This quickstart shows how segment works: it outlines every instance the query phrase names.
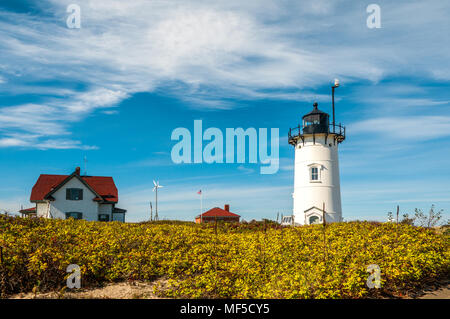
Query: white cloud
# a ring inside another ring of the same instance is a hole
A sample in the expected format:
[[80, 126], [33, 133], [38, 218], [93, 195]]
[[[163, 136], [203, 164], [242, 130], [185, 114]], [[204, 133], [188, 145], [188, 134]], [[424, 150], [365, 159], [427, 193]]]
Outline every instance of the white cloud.
[[28, 148], [49, 149], [68, 149], [72, 148], [91, 149], [96, 147], [84, 146], [78, 141], [73, 141], [68, 139], [46, 140], [44, 138], [66, 135], [71, 135], [67, 128], [68, 123], [79, 121], [95, 109], [111, 107], [126, 97], [126, 93], [103, 88], [97, 88], [87, 92], [79, 93], [71, 91], [67, 91], [67, 95], [71, 97], [70, 99], [60, 98], [49, 100], [47, 104], [26, 104], [0, 108], [0, 133], [4, 134], [0, 142], [0, 147], [4, 147], [23, 146]]
[[362, 134], [367, 133], [387, 137], [392, 140], [408, 140], [421, 141], [450, 136], [450, 116], [410, 116], [408, 117], [384, 117], [360, 121], [349, 125], [348, 132], [355, 134]]
[[69, 109], [73, 112], [79, 112], [90, 111], [96, 108], [102, 108], [114, 106], [118, 103], [124, 99], [128, 97], [128, 94], [122, 91], [118, 90], [114, 90], [103, 88], [97, 88], [86, 92], [80, 93], [75, 95], [76, 99], [74, 103], [65, 105], [63, 106], [67, 109]]
[[[18, 132], [36, 134], [38, 130], [18, 125], [34, 123], [41, 129], [37, 141], [53, 135], [68, 135], [70, 123], [81, 120], [96, 109], [115, 106], [134, 93], [152, 91], [160, 87], [198, 107], [212, 109], [229, 109], [235, 106], [222, 98], [238, 98], [255, 99], [262, 98], [311, 100], [311, 88], [337, 77], [349, 82], [362, 80], [377, 81], [391, 74], [417, 74], [442, 77], [438, 71], [448, 61], [449, 45], [442, 46], [442, 31], [449, 20], [441, 13], [448, 9], [448, 4], [436, 2], [426, 4], [420, 1], [409, 1], [407, 5], [383, 4], [383, 27], [390, 32], [368, 30], [365, 25], [365, 8], [340, 2], [319, 1], [285, 2], [267, 0], [250, 3], [239, 1], [133, 1], [79, 0], [83, 28], [75, 30], [65, 26], [66, 8], [72, 1], [48, 0], [47, 15], [36, 17], [28, 14], [0, 13], [0, 49], [3, 63], [0, 67], [1, 77], [15, 80], [3, 83], [2, 92], [24, 92], [29, 82], [58, 81], [83, 83], [86, 88], [80, 92], [57, 88], [58, 98], [48, 99], [40, 105], [27, 104], [2, 108], [0, 115], [0, 126], [5, 137]], [[433, 51], [433, 57], [424, 62], [425, 49]], [[410, 20], [413, 12], [420, 12], [420, 22]]]
[[238, 170], [244, 174], [250, 174], [255, 172], [255, 170], [251, 168], [246, 167], [243, 165], [239, 165], [237, 168]]
[[34, 148], [43, 150], [52, 149], [75, 149], [92, 150], [99, 149], [95, 146], [84, 145], [79, 141], [70, 140], [66, 139], [57, 139], [39, 140], [40, 135], [26, 135], [28, 134], [18, 135], [17, 134], [11, 137], [0, 138], [0, 148], [13, 147], [30, 148]]
[[17, 138], [3, 138], [1, 139], [0, 140], [0, 147], [4, 147], [21, 146], [26, 146], [29, 144], [25, 141]]
[[58, 139], [56, 140], [45, 140], [41, 142], [38, 142], [34, 144], [30, 144], [29, 147], [32, 147], [45, 150], [48, 149], [72, 149], [93, 150], [98, 149], [98, 147], [97, 146], [93, 146], [83, 145], [80, 141], [68, 140]]

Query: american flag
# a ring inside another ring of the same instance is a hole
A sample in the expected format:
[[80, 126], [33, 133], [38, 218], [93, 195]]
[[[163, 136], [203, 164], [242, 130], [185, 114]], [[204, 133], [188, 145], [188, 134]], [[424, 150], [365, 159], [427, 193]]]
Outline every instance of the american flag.
[[196, 193], [200, 195], [202, 194], [202, 191], [200, 190]]

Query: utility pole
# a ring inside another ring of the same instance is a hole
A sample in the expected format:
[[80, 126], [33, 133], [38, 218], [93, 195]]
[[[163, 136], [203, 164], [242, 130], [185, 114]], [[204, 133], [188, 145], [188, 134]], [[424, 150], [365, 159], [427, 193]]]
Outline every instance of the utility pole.
[[156, 210], [155, 215], [155, 220], [158, 220], [158, 188], [162, 188], [164, 186], [159, 185], [159, 180], [157, 183], [154, 179], [153, 181], [154, 185], [153, 191], [155, 191], [156, 207], [155, 206]]

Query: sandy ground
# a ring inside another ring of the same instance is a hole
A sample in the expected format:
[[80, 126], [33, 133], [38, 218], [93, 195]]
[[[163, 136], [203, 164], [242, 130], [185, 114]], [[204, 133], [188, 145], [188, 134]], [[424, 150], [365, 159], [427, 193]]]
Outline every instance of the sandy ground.
[[[156, 284], [160, 284], [164, 285], [168, 282], [162, 278], [153, 282], [126, 282], [110, 284], [100, 288], [67, 290], [63, 292], [33, 293], [23, 293], [14, 295], [9, 298], [14, 299], [57, 299], [61, 298], [68, 299], [159, 299], [159, 297], [154, 294], [153, 289]], [[405, 297], [408, 299], [450, 299], [450, 283], [447, 283], [438, 288], [439, 287], [431, 287], [423, 290], [412, 296]]]
[[22, 293], [11, 296], [10, 299], [160, 299], [155, 294], [153, 289], [156, 284], [160, 284], [164, 285], [166, 281], [162, 279], [151, 282], [127, 282], [107, 284], [106, 286], [97, 288], [85, 289], [71, 289], [61, 292], [33, 293]]
[[418, 299], [450, 299], [450, 284], [449, 284], [445, 287], [443, 287], [433, 291], [425, 291], [425, 294], [421, 296], [418, 296]]

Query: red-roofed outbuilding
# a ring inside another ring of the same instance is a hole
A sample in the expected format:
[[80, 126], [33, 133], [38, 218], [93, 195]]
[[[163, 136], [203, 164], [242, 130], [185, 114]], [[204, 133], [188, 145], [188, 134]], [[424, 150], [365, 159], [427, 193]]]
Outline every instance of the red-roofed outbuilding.
[[231, 222], [239, 222], [240, 217], [241, 216], [234, 213], [230, 212], [230, 207], [227, 203], [222, 210], [220, 207], [215, 207], [207, 211], [202, 214], [195, 217], [195, 223], [210, 222], [220, 221]]
[[27, 216], [36, 216], [36, 207], [30, 207], [32, 208], [22, 209], [18, 212], [22, 214], [21, 215], [22, 217]]

